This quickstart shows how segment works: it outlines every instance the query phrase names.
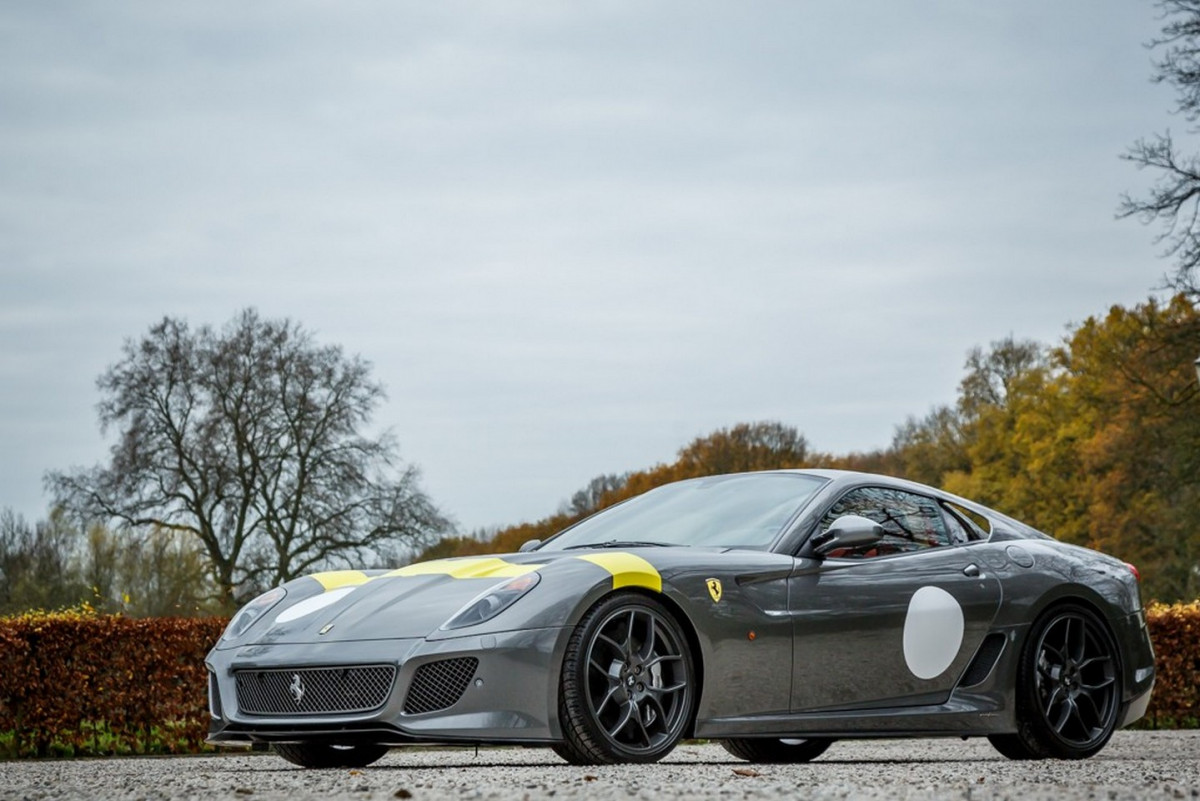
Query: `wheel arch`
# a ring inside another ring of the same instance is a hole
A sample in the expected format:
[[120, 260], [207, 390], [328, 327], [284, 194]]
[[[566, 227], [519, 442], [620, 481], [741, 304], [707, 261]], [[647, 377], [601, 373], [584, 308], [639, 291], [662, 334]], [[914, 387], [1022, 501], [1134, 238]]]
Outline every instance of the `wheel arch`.
[[1057, 587], [1043, 595], [1033, 607], [1017, 643], [1017, 653], [1023, 653], [1029, 637], [1036, 628], [1037, 624], [1060, 607], [1072, 605], [1083, 607], [1096, 616], [1103, 625], [1114, 645], [1118, 666], [1118, 675], [1123, 675], [1125, 657], [1113, 622], [1112, 611], [1101, 595], [1084, 585], [1070, 584]]

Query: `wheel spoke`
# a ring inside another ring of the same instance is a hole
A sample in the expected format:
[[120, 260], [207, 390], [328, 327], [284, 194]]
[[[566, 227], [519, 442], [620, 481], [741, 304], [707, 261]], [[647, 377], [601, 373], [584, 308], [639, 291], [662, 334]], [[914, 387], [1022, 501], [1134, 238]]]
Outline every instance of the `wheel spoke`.
[[652, 738], [642, 718], [641, 710], [636, 703], [631, 703], [632, 716], [636, 721], [641, 734], [644, 746], [649, 747], [652, 743]]
[[652, 695], [646, 695], [646, 701], [654, 706], [657, 714], [656, 718], [661, 729], [666, 730], [668, 718], [666, 711], [659, 698]]
[[589, 667], [612, 681], [614, 678], [611, 665], [608, 667], [603, 666], [593, 658], [594, 659], [589, 660]]
[[598, 717], [603, 710], [620, 689], [620, 684], [613, 684], [605, 695], [600, 704], [597, 705], [595, 709], [595, 713]]
[[1110, 656], [1102, 654], [1082, 660], [1079, 664], [1080, 671], [1094, 664], [1106, 664], [1111, 663], [1112, 660]]
[[683, 657], [682, 655], [667, 654], [662, 654], [647, 660], [643, 664], [647, 670], [665, 662], [669, 662], [682, 661]]
[[1073, 701], [1068, 698], [1061, 704], [1061, 711], [1056, 721], [1051, 724], [1054, 730], [1060, 734], [1068, 721], [1075, 710], [1075, 705]]
[[627, 726], [634, 715], [636, 708], [632, 702], [626, 704], [624, 713], [616, 725], [611, 728], [606, 730], [609, 737], [615, 739], [618, 733], [622, 731]]
[[599, 631], [596, 635], [596, 641], [602, 641], [619, 654], [623, 653], [621, 645], [617, 642], [603, 633]]
[[637, 610], [631, 610], [629, 615], [625, 640], [622, 647], [622, 652], [626, 658], [632, 657], [634, 653], [633, 641], [634, 633], [634, 627], [636, 619]]
[[1045, 715], [1047, 719], [1050, 719], [1053, 710], [1055, 706], [1062, 702], [1064, 693], [1061, 685], [1056, 685], [1051, 692], [1050, 697], [1046, 700]]
[[1081, 683], [1080, 688], [1086, 691], [1095, 691], [1115, 684], [1115, 677], [1109, 676], [1096, 683]]
[[[1086, 628], [1082, 619], [1072, 617], [1068, 619], [1068, 645], [1067, 649], [1073, 659], [1078, 662], [1084, 658], [1086, 649]], [[1074, 643], [1071, 642], [1071, 633], [1074, 632]]]
[[648, 687], [647, 691], [652, 693], [656, 697], [660, 697], [680, 691], [687, 687], [687, 682], [680, 682], [673, 685], [662, 687]]
[[648, 630], [646, 639], [643, 643], [638, 655], [643, 660], [648, 659], [654, 654], [657, 643], [657, 618], [651, 614], [648, 618]]
[[[1103, 714], [1100, 706], [1090, 692], [1082, 691], [1076, 698], [1075, 704], [1080, 722], [1084, 728], [1089, 733], [1102, 724], [1103, 720]], [[1084, 712], [1089, 712], [1090, 722], [1084, 720]], [[1078, 702], [1086, 698], [1086, 703], [1080, 703]]]

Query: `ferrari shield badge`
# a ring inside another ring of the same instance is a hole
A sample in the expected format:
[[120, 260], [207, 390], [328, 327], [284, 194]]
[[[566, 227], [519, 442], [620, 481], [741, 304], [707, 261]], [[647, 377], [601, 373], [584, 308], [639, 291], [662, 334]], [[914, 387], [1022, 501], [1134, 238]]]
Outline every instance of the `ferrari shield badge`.
[[720, 580], [716, 578], [709, 578], [706, 582], [707, 588], [714, 603], [718, 603], [721, 599], [722, 595], [722, 585]]

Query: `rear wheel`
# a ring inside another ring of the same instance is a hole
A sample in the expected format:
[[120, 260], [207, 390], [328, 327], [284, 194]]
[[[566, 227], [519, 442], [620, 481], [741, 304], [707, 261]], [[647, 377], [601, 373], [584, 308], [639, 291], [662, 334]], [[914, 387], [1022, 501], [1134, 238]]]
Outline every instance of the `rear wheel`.
[[666, 606], [651, 598], [631, 592], [607, 597], [587, 613], [569, 640], [564, 659], [559, 711], [565, 741], [552, 746], [558, 754], [572, 764], [597, 764], [656, 761], [671, 751], [682, 736], [689, 721], [696, 692], [692, 659], [683, 629]]
[[377, 761], [385, 755], [389, 749], [387, 745], [373, 744], [337, 745], [326, 743], [275, 743], [273, 748], [279, 756], [292, 763], [307, 768], [351, 768], [364, 767]]
[[833, 744], [834, 740], [828, 738], [786, 739], [759, 738], [736, 738], [723, 740], [721, 744], [733, 756], [755, 763], [799, 763], [811, 761], [822, 754]]
[[1016, 693], [1017, 733], [989, 736], [994, 748], [1013, 759], [1082, 759], [1097, 753], [1108, 741], [1115, 729], [1121, 694], [1119, 666], [1115, 641], [1102, 620], [1088, 608], [1072, 604], [1055, 607], [1042, 615], [1032, 629], [1021, 657]]

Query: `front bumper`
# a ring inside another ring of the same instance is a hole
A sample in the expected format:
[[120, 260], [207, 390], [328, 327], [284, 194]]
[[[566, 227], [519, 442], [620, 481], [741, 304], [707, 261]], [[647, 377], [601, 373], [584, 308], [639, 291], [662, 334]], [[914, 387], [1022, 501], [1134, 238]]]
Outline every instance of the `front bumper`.
[[[210, 652], [208, 660], [211, 721], [208, 742], [219, 744], [324, 740], [342, 742], [364, 741], [393, 744], [451, 742], [545, 743], [561, 739], [557, 711], [557, 687], [567, 629], [557, 627], [431, 640], [421, 638], [301, 644], [258, 644]], [[234, 671], [328, 668], [388, 664], [397, 666], [396, 678], [382, 706], [362, 714], [250, 714], [239, 708]], [[405, 712], [405, 702], [416, 671], [427, 664], [466, 656], [478, 659], [478, 666], [461, 696], [447, 708], [422, 713]]]

